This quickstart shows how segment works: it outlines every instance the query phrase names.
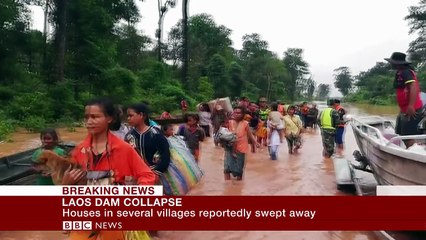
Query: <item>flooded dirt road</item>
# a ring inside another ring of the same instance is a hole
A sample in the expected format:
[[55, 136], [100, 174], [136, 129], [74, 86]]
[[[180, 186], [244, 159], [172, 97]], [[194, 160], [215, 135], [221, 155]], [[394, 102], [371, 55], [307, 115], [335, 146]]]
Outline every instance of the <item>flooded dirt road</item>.
[[[9, 141], [6, 141], [0, 144], [0, 157], [6, 156], [15, 153], [34, 148], [41, 146], [40, 137], [40, 133], [29, 133], [21, 128], [11, 136]], [[87, 132], [85, 128], [77, 128], [72, 132], [65, 129], [58, 129], [58, 134], [60, 139], [65, 142], [72, 141], [77, 143], [83, 140]]]
[[[321, 157], [322, 145], [319, 130], [308, 130], [303, 136], [303, 145], [298, 154], [288, 155], [286, 143], [280, 147], [278, 160], [274, 161], [270, 160], [266, 148], [260, 149], [256, 154], [249, 154], [246, 163], [245, 173], [243, 181], [223, 181], [223, 148], [215, 147], [210, 138], [202, 144], [200, 164], [205, 173], [201, 182], [191, 191], [189, 195], [321, 195], [338, 196], [351, 195], [338, 191], [336, 185], [332, 160]], [[207, 231], [163, 231], [159, 233], [160, 239], [192, 240], [201, 239], [205, 240], [216, 239], [243, 239], [254, 240], [263, 239], [320, 240], [378, 240], [372, 232], [321, 231], [294, 232], [290, 231]], [[49, 240], [61, 240], [67, 237], [60, 232], [43, 233], [39, 232], [0, 232], [0, 240], [36, 240], [40, 239]], [[5, 144], [0, 145], [2, 154], [23, 150], [30, 143], [37, 145], [38, 135], [18, 133], [14, 136], [14, 143], [5, 148]], [[357, 149], [352, 130], [349, 125], [345, 131], [346, 148], [344, 153], [347, 158], [352, 158], [352, 152]], [[80, 141], [85, 135], [85, 129], [77, 129], [77, 132], [71, 133], [61, 130], [61, 138], [66, 141]], [[363, 107], [359, 108], [347, 106], [349, 111], [353, 115], [362, 115], [367, 114], [371, 111], [376, 114], [380, 112]], [[390, 116], [394, 115], [393, 111], [387, 109], [380, 113]]]

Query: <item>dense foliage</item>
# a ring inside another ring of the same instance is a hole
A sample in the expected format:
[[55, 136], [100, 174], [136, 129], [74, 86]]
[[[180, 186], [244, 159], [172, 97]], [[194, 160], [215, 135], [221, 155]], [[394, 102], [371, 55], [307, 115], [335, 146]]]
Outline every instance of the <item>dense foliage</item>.
[[[298, 99], [312, 99], [317, 85], [309, 73], [309, 66], [303, 58], [303, 49], [287, 49], [282, 59], [268, 49], [268, 43], [258, 33], [251, 33], [243, 36], [243, 47], [240, 51], [233, 48], [231, 38], [232, 30], [215, 22], [212, 16], [205, 14], [195, 15], [186, 19], [188, 2], [184, 0], [183, 13], [183, 21], [179, 21], [171, 30], [165, 41], [161, 43], [161, 18], [156, 42], [134, 27], [143, 15], [136, 6], [136, 1], [128, 0], [69, 0], [3, 0], [0, 5], [0, 102], [0, 139], [18, 125], [36, 131], [48, 123], [81, 120], [84, 101], [96, 96], [109, 96], [119, 103], [126, 104], [134, 102], [148, 101], [154, 113], [178, 110], [180, 99], [186, 98], [193, 110], [197, 102], [210, 100], [217, 97], [238, 97], [244, 95], [256, 100], [261, 94], [272, 100], [292, 101]], [[46, 12], [52, 31], [44, 33], [30, 29], [31, 22], [29, 4], [41, 5]], [[159, 17], [163, 18], [167, 8], [174, 6], [174, 1], [166, 1], [159, 9]]]
[[[243, 36], [243, 47], [239, 50], [232, 48], [231, 29], [216, 23], [212, 16], [205, 13], [188, 17], [188, 1], [183, 1], [182, 12], [182, 21], [177, 22], [162, 42], [161, 24], [167, 9], [174, 6], [175, 1], [159, 1], [159, 20], [157, 40], [151, 39], [135, 27], [142, 15], [133, 0], [108, 0], [104, 1], [88, 0], [5, 0], [0, 3], [0, 103], [0, 140], [17, 126], [36, 131], [47, 124], [57, 122], [70, 122], [81, 119], [84, 102], [95, 96], [109, 96], [119, 103], [126, 104], [134, 102], [148, 101], [154, 113], [178, 110], [180, 99], [186, 98], [193, 110], [197, 102], [225, 96], [233, 97], [246, 96], [253, 100], [263, 95], [271, 100], [292, 101], [306, 99], [326, 99], [330, 92], [330, 85], [322, 84], [318, 86], [310, 74], [308, 63], [303, 58], [303, 48], [288, 48], [281, 58], [269, 50], [269, 43], [256, 33], [250, 33]], [[347, 101], [386, 104], [394, 103], [395, 95], [392, 86], [393, 72], [387, 63], [378, 62], [375, 66], [352, 77], [349, 67], [339, 67], [334, 72], [335, 84]], [[426, 39], [426, 0], [420, 0], [417, 6], [410, 7], [406, 19], [410, 26], [410, 33], [418, 35], [408, 49], [418, 74], [422, 90], [426, 90]], [[31, 21], [29, 4], [43, 6], [53, 31], [42, 32], [30, 29]]]

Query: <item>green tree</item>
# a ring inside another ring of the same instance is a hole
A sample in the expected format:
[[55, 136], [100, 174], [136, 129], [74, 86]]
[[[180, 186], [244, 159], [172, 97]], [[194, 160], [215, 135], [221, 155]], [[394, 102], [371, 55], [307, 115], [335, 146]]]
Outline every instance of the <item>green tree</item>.
[[325, 84], [321, 83], [320, 85], [319, 83], [317, 94], [317, 99], [320, 100], [324, 101], [325, 100], [328, 98], [330, 91], [330, 86], [329, 84]]
[[393, 83], [394, 73], [391, 69], [388, 63], [381, 62], [377, 62], [374, 66], [366, 71], [361, 72], [356, 76], [354, 78], [353, 86], [355, 86], [354, 91], [348, 95], [345, 95], [345, 100], [353, 102], [364, 102], [372, 104], [390, 104], [395, 102], [395, 91], [393, 87]]
[[267, 41], [263, 40], [259, 34], [255, 33], [243, 36], [243, 46], [242, 50], [238, 52], [239, 61], [243, 67], [243, 76], [245, 89], [243, 90], [244, 95], [254, 98], [258, 98], [261, 94], [272, 100], [282, 99], [286, 99], [285, 88], [285, 84], [289, 78], [288, 72], [281, 60], [274, 54], [268, 50], [268, 45]]
[[410, 43], [409, 50], [411, 54], [413, 59], [421, 63], [426, 63], [426, 0], [420, 0], [418, 6], [411, 6], [409, 9], [409, 14], [404, 18], [409, 21], [410, 29], [410, 34], [417, 34], [417, 38]]
[[152, 41], [146, 36], [139, 33], [136, 28], [132, 25], [128, 25], [122, 24], [115, 29], [116, 34], [118, 38], [117, 41], [117, 56], [117, 60], [120, 65], [129, 69], [135, 72], [140, 70], [146, 61], [149, 60], [150, 56], [147, 52], [147, 47]]
[[308, 79], [307, 76], [309, 73], [308, 64], [303, 58], [303, 49], [297, 48], [290, 48], [284, 53], [284, 57], [283, 61], [285, 66], [289, 72], [290, 77], [286, 83], [285, 89], [287, 95], [292, 102], [296, 99], [296, 96], [300, 96], [303, 91], [307, 88], [307, 83]]
[[199, 59], [203, 63], [209, 62], [210, 58], [215, 54], [219, 54], [226, 58], [232, 53], [231, 49], [232, 43], [230, 36], [232, 31], [228, 28], [222, 25], [217, 25], [211, 15], [203, 14], [198, 15], [190, 17], [190, 38], [191, 60], [195, 60]]
[[185, 92], [183, 87], [179, 80], [173, 78], [173, 72], [170, 66], [164, 63], [155, 61], [145, 64], [144, 69], [140, 72], [138, 85], [136, 88], [138, 89], [133, 98], [134, 100], [139, 102], [143, 100], [149, 102], [153, 112], [160, 113], [163, 111], [173, 111], [174, 109], [178, 109], [178, 105], [181, 99], [183, 98], [187, 99], [190, 103], [195, 101]]
[[419, 68], [419, 69], [417, 73], [417, 77], [419, 81], [420, 85], [420, 89], [424, 92], [426, 92], [426, 65]]
[[266, 54], [270, 54], [268, 50], [269, 45], [267, 41], [263, 40], [260, 35], [261, 34], [255, 33], [251, 33], [253, 34], [248, 34], [244, 35], [242, 39], [243, 41], [243, 48], [240, 52], [239, 54], [242, 61], [248, 61], [249, 59], [258, 57]]
[[1, 38], [0, 43], [0, 85], [11, 84], [16, 83], [16, 79], [22, 78], [23, 72], [19, 63], [21, 50], [23, 49], [26, 43], [26, 31], [28, 30], [29, 20], [29, 11], [25, 4], [21, 1], [9, 0], [5, 0], [0, 3], [0, 34]]
[[[35, 51], [36, 47], [36, 34], [29, 30], [30, 14], [29, 10], [23, 1], [9, 0], [5, 0], [0, 2], [0, 92], [0, 116], [10, 111], [9, 105], [17, 106], [16, 101], [20, 101], [20, 103], [33, 99], [32, 97], [22, 96], [23, 92], [21, 92], [26, 86], [30, 85], [34, 82], [40, 83], [39, 79], [35, 75], [33, 80], [31, 72], [38, 72], [38, 69], [36, 69], [37, 55]], [[31, 92], [39, 89], [26, 89]]]
[[109, 83], [102, 78], [105, 71], [115, 67], [115, 63], [117, 46], [117, 38], [114, 34], [115, 25], [122, 20], [129, 19], [129, 13], [133, 13], [137, 12], [136, 6], [123, 1], [118, 1], [110, 0], [106, 1], [86, 0], [74, 0], [69, 3], [68, 13], [67, 34], [68, 49], [67, 62], [67, 76], [72, 79], [76, 80], [75, 92], [76, 96], [83, 89], [88, 89], [93, 94], [98, 95]]
[[[95, 96], [106, 95], [123, 104], [147, 100], [155, 113], [177, 109], [181, 98], [186, 98], [193, 108], [197, 101], [206, 101], [216, 97], [247, 95], [253, 99], [263, 94], [272, 100], [280, 99], [287, 100], [288, 84], [292, 76], [282, 59], [268, 49], [268, 43], [258, 34], [246, 34], [243, 39], [243, 48], [240, 52], [232, 48], [231, 29], [216, 23], [211, 15], [203, 14], [188, 17], [189, 1], [183, 0], [183, 18], [171, 31], [168, 38], [166, 51], [162, 49], [161, 35], [158, 49], [153, 49], [151, 40], [134, 27], [141, 17], [134, 1], [128, 0], [53, 0], [4, 0], [0, 5], [0, 33], [2, 37], [0, 41], [0, 115], [5, 119], [18, 120], [27, 128], [32, 130], [59, 119], [81, 118], [83, 110], [83, 102]], [[36, 4], [44, 7], [46, 18], [53, 27], [52, 38], [47, 38], [47, 24], [44, 33], [28, 30], [30, 15], [27, 4]], [[309, 80], [304, 73], [295, 78], [296, 94], [302, 93], [308, 97], [312, 91]], [[160, 13], [159, 30], [167, 9], [174, 0], [158, 0]], [[158, 54], [157, 50], [162, 50], [165, 62], [157, 61]], [[6, 125], [0, 123], [0, 135], [4, 135]]]
[[213, 86], [208, 78], [209, 77], [202, 77], [199, 79], [198, 94], [198, 100], [201, 101], [208, 101], [214, 98], [214, 91]]
[[238, 63], [234, 61], [235, 62], [231, 62], [229, 69], [229, 73], [231, 84], [230, 88], [231, 90], [231, 96], [234, 97], [240, 97], [241, 95], [242, 90], [244, 87], [244, 82], [242, 76], [242, 68]]
[[410, 29], [410, 34], [417, 34], [417, 38], [411, 42], [408, 50], [411, 54], [411, 58], [417, 63], [418, 71], [418, 78], [422, 89], [425, 91], [426, 87], [426, 0], [420, 0], [418, 6], [411, 6], [409, 9], [409, 15], [407, 15], [405, 19], [409, 21]]
[[68, 11], [68, 6], [69, 2], [66, 0], [54, 0], [54, 6], [53, 17], [55, 25], [54, 39], [55, 53], [56, 53], [55, 58], [56, 62], [55, 67], [55, 76], [54, 78], [55, 82], [60, 82], [64, 81], [65, 71], [65, 64], [66, 42], [67, 25]]
[[314, 93], [316, 88], [316, 82], [311, 78], [313, 77], [310, 77], [307, 82], [307, 87], [305, 96], [308, 100], [312, 100], [313, 98]]
[[103, 72], [103, 77], [104, 81], [110, 83], [105, 85], [100, 95], [109, 96], [122, 103], [127, 104], [131, 102], [132, 96], [136, 93], [136, 89], [137, 77], [133, 73], [133, 72], [127, 69], [122, 67], [117, 66]]
[[149, 65], [146, 65], [144, 70], [141, 72], [140, 77], [140, 87], [143, 89], [150, 89], [158, 92], [165, 86], [169, 83], [171, 79], [170, 74], [166, 65], [163, 63], [156, 61], [157, 62], [153, 62]]
[[371, 78], [378, 75], [388, 75], [391, 79], [393, 74], [390, 70], [390, 67], [388, 63], [381, 62], [377, 62], [376, 65], [369, 69], [370, 70], [360, 72], [355, 78], [356, 82], [354, 84], [359, 87], [361, 87], [368, 86], [371, 82]]
[[288, 72], [281, 60], [275, 55], [271, 55], [268, 59], [265, 68], [267, 79], [268, 87], [266, 93], [267, 98], [274, 101], [278, 99], [282, 99], [287, 100], [288, 98], [285, 92], [285, 85], [287, 81], [288, 83], [289, 76]]
[[243, 41], [243, 46], [242, 50], [238, 52], [239, 59], [243, 68], [243, 79], [247, 82], [243, 85], [247, 88], [244, 89], [244, 95], [253, 96], [257, 98], [262, 91], [264, 95], [269, 90], [271, 79], [271, 72], [265, 68], [271, 66], [268, 63], [272, 55], [268, 50], [268, 43], [262, 39], [260, 35], [256, 33], [244, 35], [242, 39]]
[[[206, 76], [208, 71], [208, 66], [213, 55], [220, 54], [228, 64], [233, 60], [233, 51], [231, 47], [232, 43], [230, 38], [231, 30], [222, 25], [217, 25], [211, 15], [203, 14], [192, 16], [188, 21], [189, 44], [188, 49], [190, 49], [189, 58], [191, 65], [188, 70], [182, 69], [183, 72], [188, 71], [187, 79], [186, 79], [189, 91], [195, 93], [198, 86], [198, 79], [203, 76]], [[184, 55], [186, 52], [184, 45], [184, 36], [181, 29], [184, 25], [182, 23], [178, 23], [171, 29], [171, 33], [168, 38], [169, 47], [168, 47], [166, 55], [167, 59], [175, 63], [184, 62]], [[185, 63], [181, 66], [185, 68]]]
[[351, 91], [353, 82], [353, 78], [351, 74], [350, 70], [348, 67], [344, 66], [345, 67], [340, 67], [334, 70], [334, 76], [335, 80], [334, 85], [343, 95], [344, 96], [349, 95], [347, 94]]
[[29, 72], [34, 73], [39, 73], [42, 71], [43, 63], [43, 50], [45, 46], [44, 39], [42, 32], [35, 30], [31, 30], [26, 33], [25, 46], [22, 47], [23, 54], [21, 62], [24, 63]]
[[230, 96], [230, 85], [228, 79], [228, 75], [227, 75], [225, 59], [220, 55], [219, 54], [215, 54], [212, 58], [209, 65], [208, 66], [208, 76], [212, 83], [214, 91], [214, 96], [215, 98], [220, 97], [225, 97]]
[[[182, 64], [182, 79], [184, 74], [186, 79], [188, 73], [183, 74], [185, 66], [184, 61], [184, 46], [183, 41], [184, 39], [182, 33], [182, 22], [178, 22], [175, 26], [171, 28], [168, 37], [166, 48], [163, 52], [163, 54], [164, 58], [171, 62], [174, 67], [178, 66], [181, 62]], [[183, 84], [184, 80], [182, 80]]]

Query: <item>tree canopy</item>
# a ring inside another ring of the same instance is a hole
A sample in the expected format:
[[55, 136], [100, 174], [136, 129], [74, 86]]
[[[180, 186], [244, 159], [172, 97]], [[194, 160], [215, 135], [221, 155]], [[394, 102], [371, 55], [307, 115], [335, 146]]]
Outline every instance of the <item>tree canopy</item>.
[[[330, 93], [331, 86], [327, 84], [317, 84], [310, 72], [309, 65], [303, 56], [304, 50], [300, 48], [289, 48], [280, 57], [269, 49], [269, 44], [259, 33], [247, 33], [242, 37], [242, 49], [235, 49], [231, 38], [232, 30], [216, 22], [213, 16], [205, 13], [189, 16], [189, 1], [184, 0], [182, 8], [182, 21], [176, 22], [162, 43], [160, 34], [155, 40], [143, 34], [143, 30], [135, 27], [143, 16], [133, 0], [75, 0], [71, 1], [61, 0], [5, 0], [1, 2], [0, 15], [0, 123], [0, 135], [12, 125], [35, 125], [81, 119], [83, 103], [91, 97], [107, 95], [122, 104], [144, 101], [148, 101], [153, 112], [159, 113], [166, 109], [178, 109], [180, 98], [186, 98], [192, 108], [199, 102], [225, 96], [235, 97], [246, 96], [255, 101], [262, 94], [271, 101], [280, 100], [289, 102], [299, 100], [326, 99]], [[343, 66], [334, 70], [334, 85], [344, 96], [346, 100], [382, 104], [392, 103], [394, 99], [394, 90], [392, 86], [393, 72], [386, 62], [379, 63], [353, 77], [349, 67]], [[411, 42], [408, 50], [424, 92], [426, 85], [426, 0], [420, 0], [416, 6], [411, 6], [405, 19], [410, 27], [410, 33], [417, 37]], [[53, 31], [46, 33], [30, 29], [31, 21], [29, 4], [36, 4], [44, 8]], [[173, 7], [175, 1], [159, 1], [159, 27], [161, 31], [161, 21], [169, 7]]]
[[353, 83], [353, 78], [351, 74], [350, 70], [348, 67], [344, 66], [345, 67], [340, 67], [334, 70], [334, 76], [335, 80], [334, 85], [342, 94], [344, 96], [349, 95], [347, 94], [351, 91]]
[[419, 5], [417, 6], [411, 6], [409, 9], [409, 14], [404, 18], [409, 22], [410, 28], [410, 33], [417, 34], [417, 38], [410, 43], [409, 51], [412, 55], [412, 59], [424, 63], [426, 60], [426, 0], [420, 0]]
[[330, 85], [328, 84], [321, 84], [323, 83], [319, 84], [317, 93], [317, 97], [319, 100], [323, 100], [323, 101], [327, 100], [328, 96], [329, 98], [330, 90]]

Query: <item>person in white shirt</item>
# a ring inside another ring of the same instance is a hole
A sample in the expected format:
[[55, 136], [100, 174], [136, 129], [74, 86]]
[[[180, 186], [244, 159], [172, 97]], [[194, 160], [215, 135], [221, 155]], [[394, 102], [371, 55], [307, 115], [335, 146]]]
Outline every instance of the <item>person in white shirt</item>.
[[200, 127], [204, 130], [205, 134], [206, 137], [210, 137], [210, 126], [212, 123], [211, 118], [211, 114], [210, 109], [207, 103], [202, 103], [199, 107], [199, 113], [198, 111], [199, 119], [199, 123]]

